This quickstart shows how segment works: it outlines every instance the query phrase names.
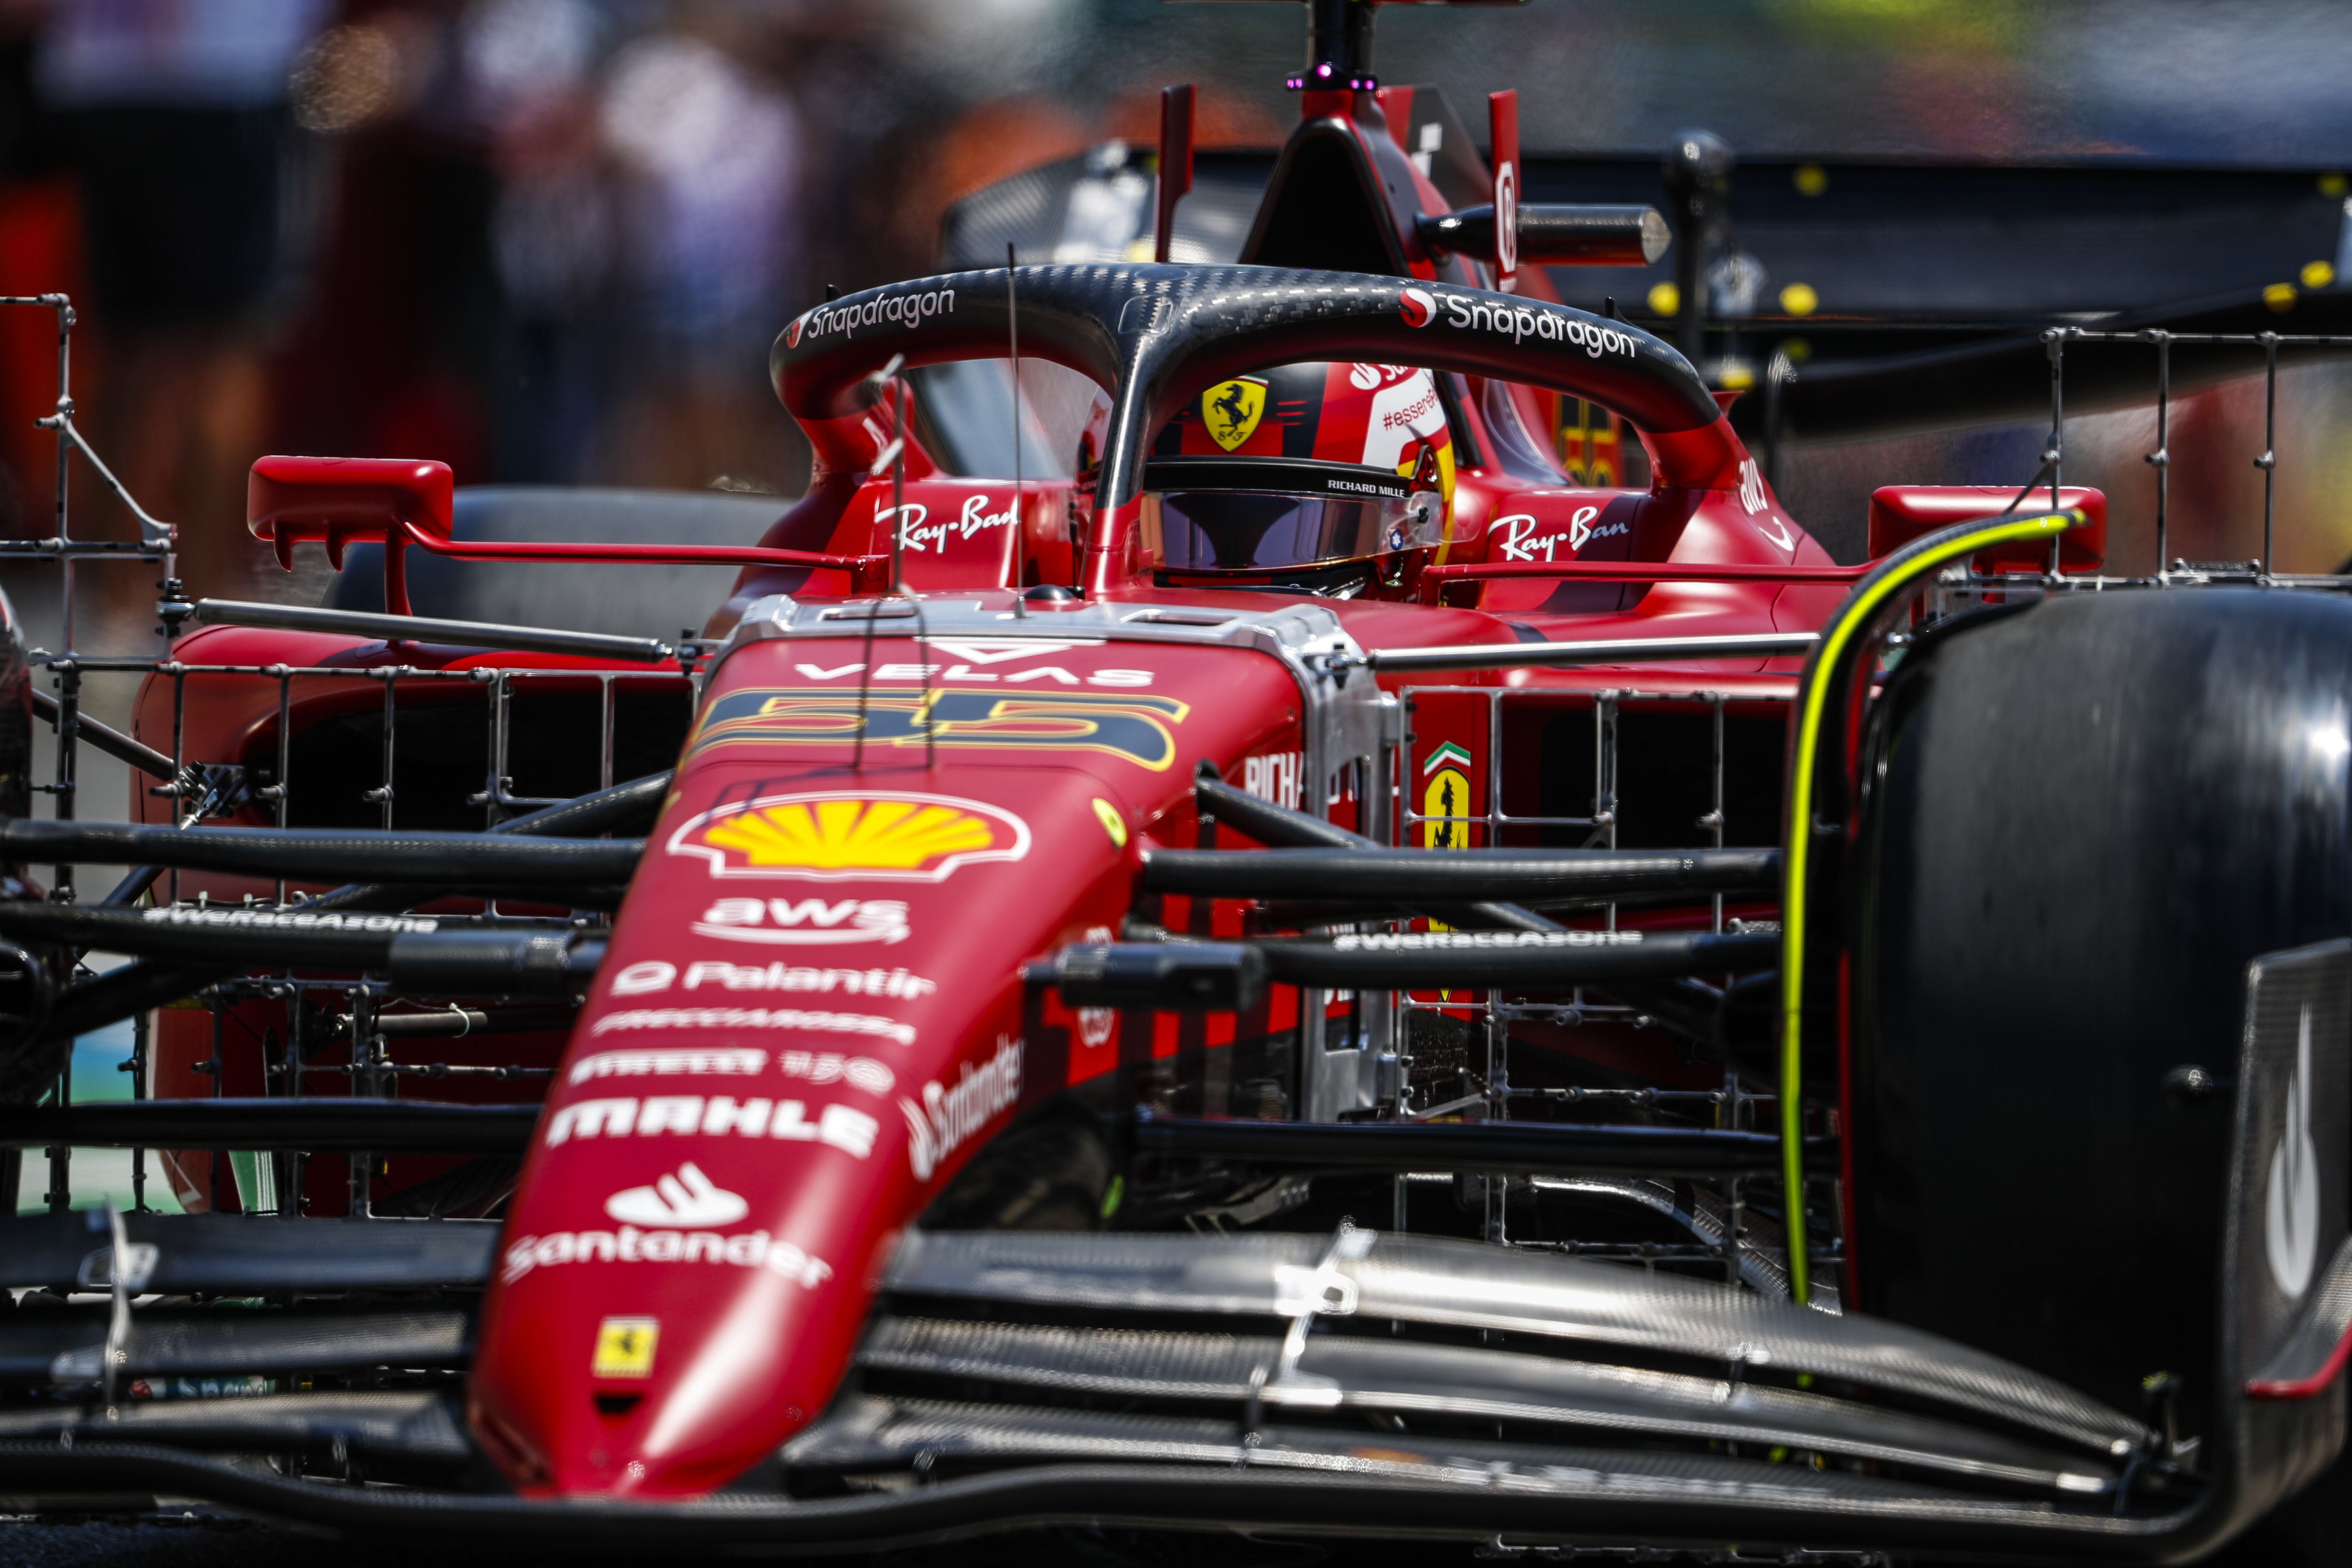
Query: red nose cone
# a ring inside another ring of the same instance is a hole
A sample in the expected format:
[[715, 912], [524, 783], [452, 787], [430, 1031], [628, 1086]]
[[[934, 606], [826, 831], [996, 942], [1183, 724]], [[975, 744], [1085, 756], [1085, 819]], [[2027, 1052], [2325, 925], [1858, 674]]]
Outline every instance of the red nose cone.
[[[1024, 963], [1113, 925], [1131, 902], [1132, 830], [1188, 789], [1187, 745], [1237, 758], [1297, 696], [1293, 678], [1271, 658], [1223, 648], [1166, 648], [1146, 668], [1127, 645], [1060, 637], [877, 640], [871, 692], [849, 680], [862, 661], [781, 638], [739, 647], [716, 679], [541, 1116], [508, 1219], [478, 1339], [470, 1398], [474, 1429], [518, 1487], [530, 1495], [675, 1497], [708, 1492], [768, 1459], [835, 1398], [896, 1241], [971, 1155], [1031, 1104], [1117, 1068], [1112, 1028], [1045, 1014], [1019, 980]], [[866, 753], [859, 769], [842, 738], [864, 713]], [[1277, 731], [1270, 744], [1295, 755], [1295, 731]]]
[[[828, 1398], [866, 1308], [866, 1258], [845, 1257], [864, 1225], [857, 1156], [822, 1143], [728, 1149], [700, 1139], [690, 1159], [647, 1139], [581, 1138], [578, 1116], [565, 1139], [579, 1171], [564, 1201], [510, 1225], [481, 1340], [494, 1350], [473, 1384], [475, 1426], [514, 1481], [530, 1494], [678, 1496], [708, 1491], [764, 1458]], [[630, 1124], [644, 1114], [645, 1097], [635, 1097]], [[778, 1194], [762, 1209], [745, 1194]]]

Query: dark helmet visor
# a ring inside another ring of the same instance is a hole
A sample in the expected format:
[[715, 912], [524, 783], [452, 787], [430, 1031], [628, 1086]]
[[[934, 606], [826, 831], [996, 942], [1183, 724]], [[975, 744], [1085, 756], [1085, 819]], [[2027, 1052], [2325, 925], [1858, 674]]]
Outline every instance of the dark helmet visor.
[[1351, 465], [1259, 459], [1170, 458], [1149, 463], [1144, 479], [1160, 504], [1161, 567], [1176, 571], [1259, 571], [1356, 561], [1441, 542], [1443, 500], [1433, 493], [1415, 493], [1403, 475]]

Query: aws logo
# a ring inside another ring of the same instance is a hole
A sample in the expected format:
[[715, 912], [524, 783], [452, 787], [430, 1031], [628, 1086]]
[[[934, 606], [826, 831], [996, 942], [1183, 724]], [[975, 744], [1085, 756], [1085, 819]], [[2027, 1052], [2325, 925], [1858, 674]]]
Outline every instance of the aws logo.
[[[1024, 821], [1002, 808], [959, 797], [915, 794], [884, 796], [845, 793], [812, 793], [762, 797], [713, 809], [690, 818], [670, 836], [667, 847], [671, 854], [704, 858], [716, 878], [787, 877], [820, 880], [856, 879], [940, 882], [969, 863], [1019, 860], [1028, 853], [1032, 837]], [[808, 915], [821, 927], [836, 926], [845, 913], [853, 917], [843, 934], [770, 931], [758, 941], [897, 941], [905, 934], [904, 906], [845, 904], [834, 909], [778, 910], [780, 922], [796, 926]]]
[[1189, 705], [1173, 699], [1134, 693], [1045, 691], [1021, 694], [955, 689], [881, 692], [850, 689], [755, 689], [727, 693], [714, 702], [688, 750], [690, 755], [726, 744], [844, 745], [861, 740], [868, 746], [1094, 752], [1118, 756], [1156, 773], [1171, 767], [1178, 753], [1171, 729], [1188, 716]]

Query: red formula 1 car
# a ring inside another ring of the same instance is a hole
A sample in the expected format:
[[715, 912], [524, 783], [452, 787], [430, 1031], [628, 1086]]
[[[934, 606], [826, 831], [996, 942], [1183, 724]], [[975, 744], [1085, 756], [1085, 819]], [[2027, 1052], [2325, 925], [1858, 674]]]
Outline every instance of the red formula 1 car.
[[[25, 1298], [0, 1323], [0, 1473], [11, 1493], [166, 1493], [340, 1530], [839, 1552], [1026, 1525], [1268, 1531], [1783, 1557], [1999, 1553], [2185, 1560], [2228, 1540], [2336, 1460], [2352, 1306], [2351, 614], [2333, 580], [2101, 577], [2098, 494], [1888, 489], [1874, 502], [1874, 561], [1837, 566], [1782, 510], [1709, 388], [1674, 348], [1617, 320], [1558, 305], [1517, 262], [1657, 253], [1654, 214], [1517, 208], [1501, 113], [1490, 206], [1450, 210], [1389, 131], [1355, 5], [1316, 38], [1303, 106], [1238, 265], [1050, 264], [950, 273], [835, 299], [784, 327], [772, 374], [816, 453], [811, 489], [753, 544], [677, 542], [739, 500], [577, 500], [631, 542], [513, 539], [436, 463], [265, 458], [252, 477], [253, 530], [279, 552], [383, 545], [383, 611], [166, 601], [174, 639], [121, 736], [79, 715], [72, 658], [53, 698], [11, 670], [3, 1133], [15, 1145], [148, 1149], [185, 1214], [57, 1213], [9, 1221], [0, 1260]], [[407, 575], [448, 561], [740, 566], [701, 637], [674, 643], [417, 616]], [[31, 818], [26, 764], [35, 713], [143, 769], [131, 824]], [[941, 466], [955, 376], [986, 374], [1055, 470], [982, 477]], [[1556, 395], [1622, 416], [1647, 458], [1646, 489], [1576, 484], [1539, 435]], [[73, 1037], [136, 1016], [141, 1101], [44, 1104]], [[97, 903], [41, 898], [27, 866], [137, 862]]]

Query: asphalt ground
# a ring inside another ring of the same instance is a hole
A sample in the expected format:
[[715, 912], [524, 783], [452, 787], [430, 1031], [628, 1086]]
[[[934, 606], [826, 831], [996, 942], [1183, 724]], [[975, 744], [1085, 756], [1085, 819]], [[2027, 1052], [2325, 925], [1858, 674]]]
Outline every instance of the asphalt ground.
[[[1622, 1547], [1588, 1555], [1567, 1552], [1500, 1554], [1476, 1544], [1358, 1541], [1322, 1542], [1202, 1532], [1191, 1534], [1060, 1527], [838, 1559], [814, 1560], [866, 1568], [1307, 1568], [1328, 1562], [1336, 1568], [1460, 1568], [1515, 1561], [1529, 1567], [1573, 1561], [1655, 1563], [1780, 1563], [1771, 1554], [1664, 1552], [1630, 1557]], [[510, 1568], [518, 1555], [510, 1546], [471, 1549], [438, 1539], [425, 1544], [392, 1538], [335, 1540], [189, 1505], [136, 1516], [93, 1517], [62, 1512], [37, 1519], [0, 1514], [0, 1568], [291, 1568], [330, 1562], [341, 1568]], [[2213, 1568], [2342, 1568], [2352, 1562], [2352, 1467], [2342, 1465], [2272, 1519], [2206, 1562]], [[1887, 1559], [1886, 1568], [1924, 1568], [1933, 1558]], [[1853, 1565], [1860, 1560], [1843, 1553], [1793, 1560]], [[567, 1544], [567, 1559], [592, 1555]], [[0, 1509], [22, 1504], [0, 1497]]]

